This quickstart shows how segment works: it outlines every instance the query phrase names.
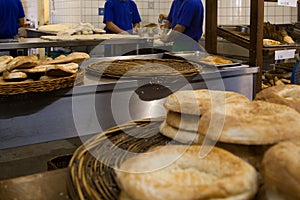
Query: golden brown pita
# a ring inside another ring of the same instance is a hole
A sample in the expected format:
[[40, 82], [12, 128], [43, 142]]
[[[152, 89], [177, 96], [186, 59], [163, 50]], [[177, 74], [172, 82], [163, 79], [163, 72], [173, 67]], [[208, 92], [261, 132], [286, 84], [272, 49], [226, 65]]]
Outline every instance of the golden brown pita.
[[36, 55], [31, 55], [29, 56], [18, 56], [16, 57], [8, 63], [7, 68], [8, 71], [12, 71], [13, 69], [20, 68], [31, 68], [35, 66], [37, 66], [38, 62], [38, 56]]
[[[212, 139], [217, 139], [222, 142], [238, 144], [243, 144], [264, 145], [277, 143], [281, 141], [296, 137], [300, 135], [300, 114], [295, 110], [287, 106], [261, 101], [255, 101], [241, 104], [226, 104], [226, 112], [219, 110], [209, 111], [201, 116], [199, 126], [199, 133], [211, 137], [216, 133], [219, 128], [223, 128], [219, 138], [211, 138]], [[218, 120], [223, 119], [225, 120]]]
[[120, 169], [115, 169], [118, 184], [123, 192], [124, 190], [131, 199], [156, 200], [164, 199], [168, 200], [197, 199], [241, 199], [245, 200], [254, 198], [258, 187], [256, 170], [250, 165], [244, 161], [229, 152], [216, 147], [212, 148], [208, 155], [203, 158], [199, 158], [199, 153], [203, 147], [198, 145], [187, 146], [183, 145], [168, 145], [153, 149], [145, 155], [141, 154], [130, 158], [121, 164]]
[[300, 112], [300, 85], [277, 85], [279, 86], [275, 86], [267, 88], [263, 90], [256, 94], [255, 100], [261, 100], [274, 103], [279, 104], [285, 105], [290, 107], [293, 108], [299, 112]]
[[38, 65], [40, 66], [36, 66], [32, 68], [26, 69], [18, 69], [11, 71], [13, 72], [17, 72], [32, 73], [44, 73], [46, 72], [48, 67], [52, 66], [54, 65]]
[[300, 183], [300, 175], [299, 171], [300, 167], [300, 162], [299, 158], [300, 152], [300, 137], [289, 141], [281, 142], [274, 146], [269, 149], [265, 154], [262, 163], [262, 174], [264, 182], [264, 185], [268, 199], [282, 199], [295, 200], [300, 199]]
[[208, 56], [199, 60], [201, 62], [212, 65], [216, 65], [231, 64], [233, 63], [233, 61], [228, 59], [223, 58], [219, 56], [213, 55], [209, 56]]
[[241, 94], [234, 92], [202, 89], [200, 90], [186, 90], [178, 91], [167, 97], [164, 106], [169, 110], [175, 112], [188, 114], [195, 115], [200, 115], [213, 108], [211, 106], [215, 107], [223, 106], [230, 103], [237, 104], [251, 101], [247, 97]]
[[170, 125], [165, 121], [161, 124], [160, 129], [160, 133], [161, 133], [167, 137], [175, 140], [185, 144], [201, 144], [203, 141], [204, 137], [200, 135], [196, 132], [189, 131], [173, 127]]
[[180, 129], [194, 132], [198, 132], [198, 128], [200, 119], [200, 116], [195, 115], [183, 114], [175, 112], [169, 111], [168, 110], [166, 118], [166, 122], [173, 127]]
[[13, 57], [11, 56], [0, 56], [0, 66], [2, 64], [6, 64], [10, 62], [12, 59], [13, 61]]
[[3, 79], [6, 81], [18, 81], [25, 80], [27, 78], [27, 74], [23, 72], [11, 72], [5, 71], [3, 74]]
[[76, 63], [81, 62], [89, 58], [90, 58], [89, 54], [81, 52], [74, 52], [66, 56], [60, 56], [59, 58], [55, 59], [52, 61], [47, 64], [60, 64], [69, 63], [71, 62]]
[[49, 76], [61, 77], [65, 76], [69, 76], [78, 72], [79, 66], [77, 63], [70, 63], [66, 64], [63, 64], [49, 65], [46, 70], [46, 75]]

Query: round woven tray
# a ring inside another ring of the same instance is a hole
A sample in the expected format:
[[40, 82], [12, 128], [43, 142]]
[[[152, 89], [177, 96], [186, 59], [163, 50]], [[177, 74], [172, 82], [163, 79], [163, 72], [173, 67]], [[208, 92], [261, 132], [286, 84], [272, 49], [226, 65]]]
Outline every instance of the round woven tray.
[[3, 96], [7, 96], [21, 94], [29, 93], [46, 92], [52, 91], [60, 89], [72, 87], [79, 84], [83, 82], [84, 78], [84, 72], [85, 71], [81, 70], [77, 73], [71, 76], [63, 77], [47, 80], [41, 80], [29, 82], [1, 82], [0, 85], [0, 95]]
[[118, 199], [119, 193], [120, 191], [115, 180], [115, 175], [113, 169], [109, 166], [119, 166], [124, 161], [132, 155], [130, 152], [140, 153], [144, 152], [153, 147], [175, 142], [159, 133], [159, 126], [163, 120], [162, 118], [157, 118], [153, 119], [148, 119], [130, 122], [121, 126], [112, 128], [93, 137], [86, 142], [74, 153], [69, 165], [70, 178], [68, 181], [68, 191], [72, 199], [98, 199], [113, 200]]
[[87, 72], [97, 76], [113, 78], [139, 79], [157, 77], [166, 78], [175, 78], [179, 76], [189, 77], [194, 76], [202, 72], [203, 67], [199, 63], [184, 60], [166, 59], [123, 59], [125, 60], [103, 61], [90, 64], [87, 68]]

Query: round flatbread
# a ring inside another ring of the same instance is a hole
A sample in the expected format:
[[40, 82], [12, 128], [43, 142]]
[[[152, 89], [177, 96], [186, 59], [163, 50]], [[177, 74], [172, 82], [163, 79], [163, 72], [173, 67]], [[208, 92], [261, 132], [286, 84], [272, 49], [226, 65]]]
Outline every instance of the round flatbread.
[[274, 146], [269, 149], [265, 154], [262, 163], [262, 174], [264, 182], [264, 185], [266, 192], [267, 199], [284, 199], [295, 200], [300, 199], [300, 183], [300, 175], [299, 171], [300, 167], [300, 162], [299, 158], [300, 152], [300, 138], [289, 141], [281, 142]]
[[200, 116], [196, 115], [183, 114], [176, 112], [168, 111], [166, 117], [166, 122], [173, 127], [180, 129], [197, 133], [200, 119]]
[[[283, 140], [294, 138], [300, 135], [300, 114], [295, 110], [287, 106], [261, 101], [255, 101], [241, 104], [226, 104], [226, 112], [215, 110], [212, 112], [210, 111], [201, 116], [198, 130], [201, 135], [206, 135], [209, 137], [214, 136], [214, 134], [222, 125], [222, 130], [220, 136], [217, 138], [210, 138], [218, 141], [239, 144], [251, 144], [256, 145], [273, 144]], [[226, 119], [222, 121], [218, 124], [218, 119]]]
[[[215, 146], [226, 150], [230, 152], [239, 157], [253, 166], [258, 170], [260, 170], [261, 162], [264, 152], [271, 146], [269, 145], [245, 145], [225, 143], [221, 142], [216, 142]], [[195, 132], [180, 129], [176, 128], [164, 121], [161, 125], [160, 128], [160, 133], [167, 137], [184, 144], [197, 144], [202, 145], [204, 141], [205, 137]], [[206, 139], [209, 143], [213, 142], [207, 138]]]
[[217, 109], [217, 107], [223, 106], [229, 103], [238, 104], [251, 101], [245, 96], [235, 92], [211, 90], [203, 89], [201, 90], [186, 90], [178, 91], [167, 97], [164, 104], [165, 108], [171, 111], [175, 112], [188, 114], [195, 115], [200, 115], [213, 108]]
[[[203, 158], [199, 158], [199, 153], [204, 146], [194, 145], [188, 147], [184, 145], [169, 145], [154, 149], [146, 155], [142, 154], [130, 158], [121, 164], [120, 168], [115, 170], [118, 184], [122, 191], [126, 192], [130, 199], [157, 200], [165, 199], [170, 200], [214, 199], [242, 199], [244, 200], [251, 199], [255, 196], [258, 187], [257, 180], [257, 173], [255, 169], [246, 162], [235, 156], [229, 152], [216, 147], [213, 147], [208, 155]], [[177, 159], [165, 166], [159, 166], [166, 160], [171, 160], [176, 157]]]
[[277, 85], [279, 86], [275, 86], [267, 88], [261, 91], [256, 95], [255, 100], [261, 100], [279, 104], [285, 105], [290, 107], [293, 108], [299, 112], [300, 112], [300, 85]]
[[167, 137], [186, 144], [192, 144], [190, 143], [197, 144], [201, 144], [204, 138], [196, 132], [193, 132], [176, 128], [171, 126], [165, 121], [161, 124], [160, 129], [160, 133], [161, 133]]

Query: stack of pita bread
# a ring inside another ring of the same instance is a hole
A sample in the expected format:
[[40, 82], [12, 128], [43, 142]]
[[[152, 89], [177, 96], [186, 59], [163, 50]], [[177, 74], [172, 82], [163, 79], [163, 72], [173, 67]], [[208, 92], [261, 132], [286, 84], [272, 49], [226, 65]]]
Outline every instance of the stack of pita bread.
[[251, 101], [246, 97], [238, 93], [226, 91], [200, 90], [191, 90], [189, 91], [178, 91], [167, 97], [164, 105], [167, 110], [167, 115], [165, 120], [160, 127], [160, 131], [163, 135], [185, 144], [216, 144], [216, 146], [224, 148], [248, 161], [256, 167], [260, 169], [260, 162], [265, 151], [272, 145], [281, 141], [294, 138], [300, 135], [300, 114], [295, 110], [287, 106], [272, 103], [264, 101]]
[[78, 72], [79, 68], [79, 64], [78, 63], [83, 61], [89, 58], [88, 54], [80, 52], [75, 52], [66, 56], [62, 55], [54, 59], [49, 57], [44, 59], [39, 59], [37, 55], [23, 56], [18, 56], [14, 58], [11, 56], [0, 56], [0, 76], [2, 73], [1, 82], [10, 82], [29, 81], [40, 80], [51, 79], [59, 77], [63, 77], [72, 75]]
[[[252, 199], [263, 198], [262, 192], [257, 189], [264, 183], [269, 199], [299, 199], [297, 192], [299, 188], [297, 184], [299, 180], [298, 171], [300, 164], [298, 157], [300, 150], [299, 146], [300, 140], [296, 140], [300, 134], [300, 114], [293, 108], [283, 105], [257, 100], [251, 101], [243, 95], [234, 92], [210, 90], [187, 90], [176, 92], [166, 98], [164, 105], [167, 110], [167, 115], [160, 127], [160, 132], [164, 135], [186, 145], [172, 145], [160, 146], [149, 150], [144, 154], [139, 154], [130, 158], [114, 169], [118, 185], [121, 190], [119, 199], [158, 199]], [[206, 155], [200, 158], [203, 148], [209, 149]], [[286, 180], [289, 185], [282, 187], [282, 180]], [[248, 158], [253, 156], [258, 165]], [[259, 175], [263, 171], [263, 178]], [[293, 138], [293, 142], [288, 140]], [[210, 141], [209, 145], [205, 142]]]

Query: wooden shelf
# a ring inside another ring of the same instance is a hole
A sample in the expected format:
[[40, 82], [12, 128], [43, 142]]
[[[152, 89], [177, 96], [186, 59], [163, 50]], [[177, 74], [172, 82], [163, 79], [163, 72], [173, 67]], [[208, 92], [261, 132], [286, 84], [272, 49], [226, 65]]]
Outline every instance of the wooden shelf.
[[263, 37], [264, 15], [264, 2], [277, 2], [277, 0], [250, 0], [250, 40], [243, 38], [231, 33], [230, 32], [218, 27], [217, 20], [217, 6], [218, 0], [212, 0], [206, 4], [206, 27], [205, 32], [206, 34], [205, 39], [205, 48], [208, 53], [217, 54], [217, 36], [220, 36], [227, 40], [245, 48], [249, 50], [249, 65], [253, 67], [259, 66], [260, 68], [259, 72], [256, 78], [256, 92], [260, 91], [261, 86], [262, 74], [263, 59], [263, 55], [269, 55], [273, 53], [277, 50], [284, 49], [300, 49], [300, 46], [296, 46], [272, 47], [263, 47]]

